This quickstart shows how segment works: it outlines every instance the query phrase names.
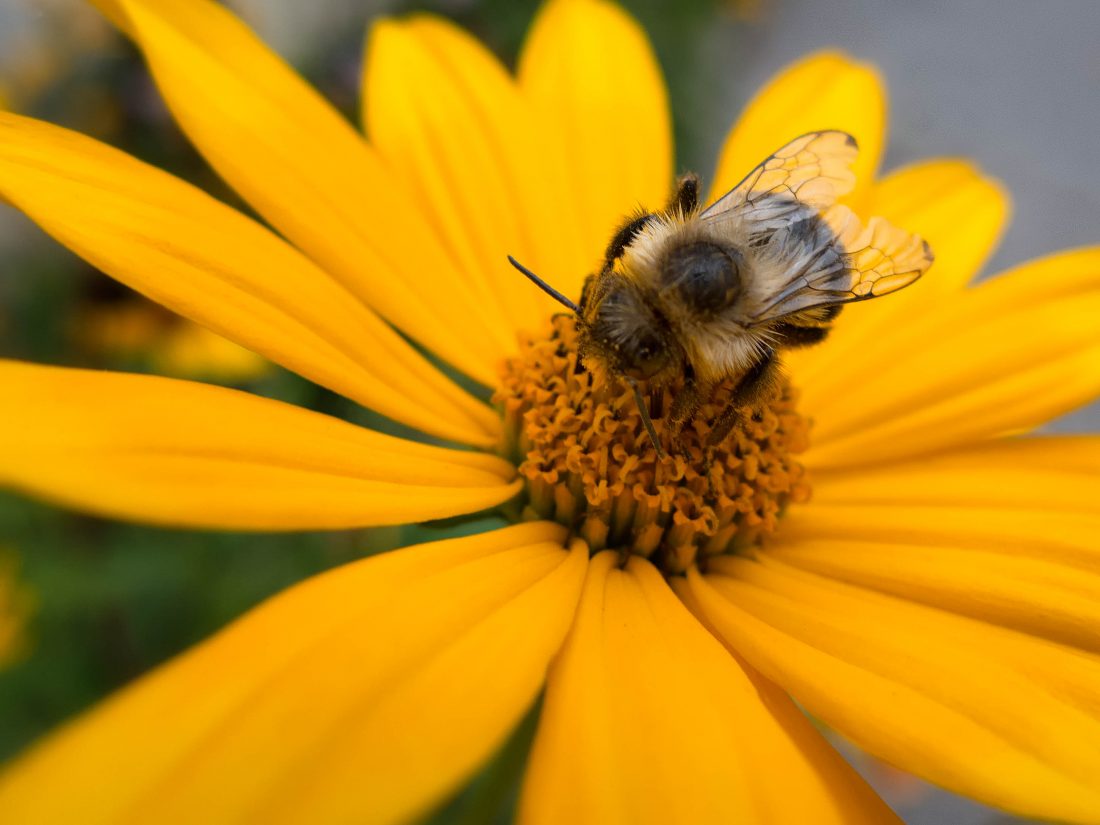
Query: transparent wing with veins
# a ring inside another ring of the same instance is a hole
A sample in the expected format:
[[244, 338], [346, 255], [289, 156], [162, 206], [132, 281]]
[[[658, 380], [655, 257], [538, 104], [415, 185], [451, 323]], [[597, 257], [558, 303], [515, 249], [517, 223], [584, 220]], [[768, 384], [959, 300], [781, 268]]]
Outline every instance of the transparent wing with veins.
[[805, 134], [793, 140], [766, 159], [731, 190], [701, 212], [700, 218], [709, 222], [718, 222], [731, 217], [749, 219], [762, 231], [779, 228], [805, 214], [826, 209], [853, 189], [856, 180], [850, 166], [859, 152], [855, 139], [845, 132], [831, 130]]
[[849, 208], [835, 201], [852, 190], [856, 179], [850, 167], [858, 151], [854, 138], [841, 131], [821, 131], [800, 136], [766, 159], [732, 190], [700, 213], [700, 219], [719, 226], [723, 221], [738, 226], [756, 251], [758, 266], [773, 274], [767, 280], [771, 294], [753, 312], [753, 320], [762, 323], [816, 307], [865, 300], [894, 292], [916, 281], [930, 266], [934, 257], [926, 241], [875, 216], [864, 225]]

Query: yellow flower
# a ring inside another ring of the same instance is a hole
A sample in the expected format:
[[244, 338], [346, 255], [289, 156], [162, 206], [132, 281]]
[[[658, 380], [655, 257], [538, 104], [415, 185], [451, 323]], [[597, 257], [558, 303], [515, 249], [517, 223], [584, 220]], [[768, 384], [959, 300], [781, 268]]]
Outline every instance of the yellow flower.
[[178, 377], [232, 384], [260, 377], [268, 370], [270, 364], [254, 353], [200, 326], [168, 312], [144, 299], [138, 298], [133, 300], [97, 302], [91, 301], [77, 312], [73, 328], [73, 338], [82, 351], [113, 361], [146, 363], [158, 373]]
[[[92, 264], [192, 320], [407, 426], [470, 449], [418, 444], [258, 397], [196, 383], [5, 362], [0, 368], [0, 482], [100, 514], [174, 525], [277, 530], [399, 524], [504, 507], [520, 523], [479, 535], [410, 548], [335, 569], [285, 592], [35, 747], [0, 778], [0, 817], [11, 822], [406, 822], [437, 806], [493, 754], [546, 687], [520, 803], [521, 822], [878, 822], [896, 819], [799, 712], [791, 699], [874, 755], [951, 789], [1024, 815], [1100, 823], [1100, 566], [1097, 562], [1100, 439], [1020, 435], [1100, 394], [1100, 249], [1059, 254], [969, 287], [1006, 220], [1001, 191], [962, 161], [930, 161], [872, 181], [883, 145], [884, 97], [875, 72], [834, 53], [814, 56], [775, 79], [745, 111], [723, 149], [715, 188], [720, 191], [790, 137], [815, 128], [844, 128], [861, 144], [855, 205], [926, 236], [938, 254], [932, 274], [902, 294], [849, 310], [829, 342], [789, 363], [799, 414], [813, 420], [812, 446], [788, 466], [779, 492], [755, 498], [736, 524], [767, 526], [785, 501], [794, 502], [764, 545], [697, 561], [597, 552], [557, 522], [533, 518], [539, 467], [517, 467], [493, 452], [546, 411], [512, 422], [461, 389], [392, 327], [507, 400], [499, 368], [533, 356], [552, 306], [503, 261], [510, 252], [573, 296], [623, 213], [664, 200], [674, 168], [664, 85], [643, 33], [615, 7], [599, 0], [552, 0], [534, 23], [514, 81], [477, 42], [430, 16], [378, 24], [371, 39], [364, 86], [366, 142], [226, 11], [205, 0], [98, 0], [139, 47], [177, 120], [206, 157], [271, 226], [274, 232], [175, 179], [90, 139], [27, 118], [0, 114], [0, 195]], [[560, 425], [577, 486], [550, 484], [554, 518], [589, 501], [634, 456], [610, 450], [602, 466], [582, 461]], [[769, 461], [782, 413], [796, 442], [800, 416], [771, 410], [767, 434], [741, 433]], [[813, 501], [797, 504], [801, 465], [812, 478]]]

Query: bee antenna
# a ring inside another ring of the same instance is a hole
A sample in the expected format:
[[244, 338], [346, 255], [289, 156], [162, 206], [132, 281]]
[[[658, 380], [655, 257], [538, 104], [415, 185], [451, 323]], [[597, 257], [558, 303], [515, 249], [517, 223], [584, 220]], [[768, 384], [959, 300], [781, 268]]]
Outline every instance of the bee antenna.
[[509, 254], [508, 260], [514, 268], [518, 270], [542, 290], [575, 313], [579, 316], [581, 312], [580, 307], [564, 295], [552, 287], [544, 281], [537, 275], [521, 264], [513, 257]]

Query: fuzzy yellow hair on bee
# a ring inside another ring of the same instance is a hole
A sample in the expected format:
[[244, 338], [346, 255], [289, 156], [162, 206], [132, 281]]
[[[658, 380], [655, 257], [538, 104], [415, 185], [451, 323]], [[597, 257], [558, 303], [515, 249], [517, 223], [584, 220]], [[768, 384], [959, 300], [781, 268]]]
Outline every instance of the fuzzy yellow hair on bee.
[[832, 130], [801, 135], [767, 158], [730, 191], [705, 209], [698, 208], [698, 178], [685, 174], [665, 210], [632, 215], [612, 238], [599, 271], [587, 278], [579, 303], [573, 303], [513, 260], [514, 265], [577, 315], [582, 359], [586, 367], [603, 376], [623, 380], [633, 386], [649, 433], [661, 453], [639, 386], [657, 390], [679, 375], [685, 379], [668, 412], [669, 429], [675, 433], [691, 419], [719, 382], [735, 382], [729, 406], [712, 425], [709, 438], [713, 444], [724, 440], [742, 408], [754, 406], [774, 386], [780, 350], [819, 343], [826, 337], [843, 304], [887, 295], [914, 282], [933, 264], [932, 251], [923, 239], [875, 216], [865, 223], [837, 200], [852, 190], [855, 180], [851, 167], [859, 149], [849, 134]]

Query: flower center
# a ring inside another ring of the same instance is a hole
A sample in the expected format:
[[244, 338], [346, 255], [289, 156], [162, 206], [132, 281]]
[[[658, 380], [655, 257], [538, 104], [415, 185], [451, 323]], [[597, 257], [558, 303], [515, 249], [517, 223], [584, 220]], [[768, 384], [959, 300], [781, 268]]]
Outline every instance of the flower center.
[[805, 469], [794, 457], [808, 447], [808, 424], [796, 410], [797, 393], [784, 378], [773, 398], [757, 409], [744, 408], [729, 435], [717, 447], [706, 444], [711, 425], [727, 405], [733, 382], [718, 385], [711, 398], [677, 436], [669, 431], [662, 414], [683, 383], [679, 380], [649, 394], [651, 416], [659, 438], [668, 449], [661, 459], [652, 445], [630, 387], [619, 381], [598, 382], [578, 359], [575, 319], [563, 315], [553, 318], [549, 338], [523, 340], [520, 353], [506, 363], [500, 388], [493, 397], [506, 422], [504, 451], [526, 482], [523, 497], [515, 511], [516, 519], [549, 519], [561, 522], [585, 540], [594, 553], [607, 548], [648, 557], [668, 576], [681, 573], [694, 563], [705, 566], [707, 558], [749, 548], [774, 529], [787, 503], [807, 501], [811, 492]]

